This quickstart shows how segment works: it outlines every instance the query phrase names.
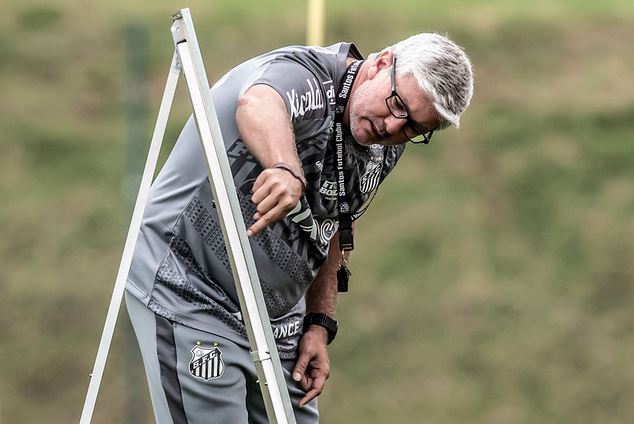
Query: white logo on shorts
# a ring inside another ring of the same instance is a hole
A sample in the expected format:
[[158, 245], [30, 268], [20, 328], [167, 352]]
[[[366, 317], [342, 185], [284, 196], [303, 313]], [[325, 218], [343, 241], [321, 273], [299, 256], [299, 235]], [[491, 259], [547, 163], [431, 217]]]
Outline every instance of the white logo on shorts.
[[211, 379], [216, 379], [222, 376], [224, 372], [225, 365], [221, 357], [222, 353], [218, 347], [206, 348], [197, 345], [191, 350], [192, 354], [192, 358], [189, 365], [189, 371], [192, 376], [203, 379], [207, 381]]

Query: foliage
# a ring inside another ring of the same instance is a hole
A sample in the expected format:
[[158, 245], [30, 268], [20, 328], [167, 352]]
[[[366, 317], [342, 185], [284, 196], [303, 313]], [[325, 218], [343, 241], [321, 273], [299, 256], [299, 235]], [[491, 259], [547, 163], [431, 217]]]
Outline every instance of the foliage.
[[[633, 10], [628, 1], [507, 1], [453, 0], [444, 2], [354, 0], [328, 3], [327, 42], [353, 39], [366, 54], [418, 31], [447, 32], [471, 53], [476, 72], [476, 95], [459, 131], [449, 130], [424, 148], [412, 146], [359, 225], [351, 291], [339, 302], [340, 335], [332, 348], [332, 377], [320, 403], [324, 423], [465, 423], [621, 423], [634, 421], [634, 369], [630, 364], [634, 351], [633, 278], [634, 230], [634, 149]], [[67, 0], [53, 2], [9, 0], [0, 19], [0, 77], [4, 101], [0, 105], [0, 215], [2, 275], [0, 295], [0, 422], [68, 422], [77, 421], [121, 251], [128, 217], [122, 191], [125, 162], [125, 31], [130, 24], [146, 26], [151, 44], [148, 54], [150, 118], [156, 113], [172, 52], [168, 17], [179, 6], [160, 3], [114, 1], [79, 5]], [[260, 52], [305, 40], [305, 2], [196, 2], [190, 3], [210, 78], [214, 80], [233, 65]], [[129, 394], [123, 375], [125, 334], [118, 331], [94, 422], [124, 422], [122, 407]], [[172, 141], [189, 112], [187, 95], [181, 89], [167, 137]], [[148, 409], [147, 395], [140, 408]]]

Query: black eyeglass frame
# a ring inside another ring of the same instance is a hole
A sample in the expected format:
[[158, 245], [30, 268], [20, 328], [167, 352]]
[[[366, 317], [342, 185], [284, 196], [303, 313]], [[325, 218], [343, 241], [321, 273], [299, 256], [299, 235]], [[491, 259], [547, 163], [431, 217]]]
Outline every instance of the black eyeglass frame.
[[[414, 144], [429, 144], [429, 143], [436, 128], [428, 131], [423, 130], [416, 122], [411, 119], [410, 114], [403, 100], [396, 91], [396, 56], [393, 54], [393, 60], [391, 76], [391, 95], [385, 99], [388, 109], [393, 116], [398, 119], [403, 119], [408, 121], [407, 125], [411, 127], [416, 134], [413, 138], [408, 135], [404, 126], [401, 130], [408, 140]], [[396, 102], [397, 107], [401, 108], [403, 113], [399, 114], [395, 113], [389, 101]]]

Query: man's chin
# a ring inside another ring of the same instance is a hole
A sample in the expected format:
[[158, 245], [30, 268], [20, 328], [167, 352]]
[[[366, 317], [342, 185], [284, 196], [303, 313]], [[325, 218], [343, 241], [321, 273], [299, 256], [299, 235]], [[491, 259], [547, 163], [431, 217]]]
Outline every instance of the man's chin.
[[351, 132], [353, 137], [357, 143], [361, 145], [368, 146], [376, 143], [377, 141], [367, 133], [364, 129], [356, 127], [352, 127]]

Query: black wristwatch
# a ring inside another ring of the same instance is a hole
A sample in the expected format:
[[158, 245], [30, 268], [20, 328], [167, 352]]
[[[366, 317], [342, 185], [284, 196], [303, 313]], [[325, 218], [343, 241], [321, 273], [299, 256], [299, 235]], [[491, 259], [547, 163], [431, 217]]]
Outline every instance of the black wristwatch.
[[304, 332], [312, 325], [318, 325], [325, 328], [327, 330], [328, 338], [327, 344], [329, 344], [335, 339], [338, 329], [338, 324], [336, 320], [324, 314], [320, 313], [308, 313], [304, 318], [303, 324], [303, 328]]

